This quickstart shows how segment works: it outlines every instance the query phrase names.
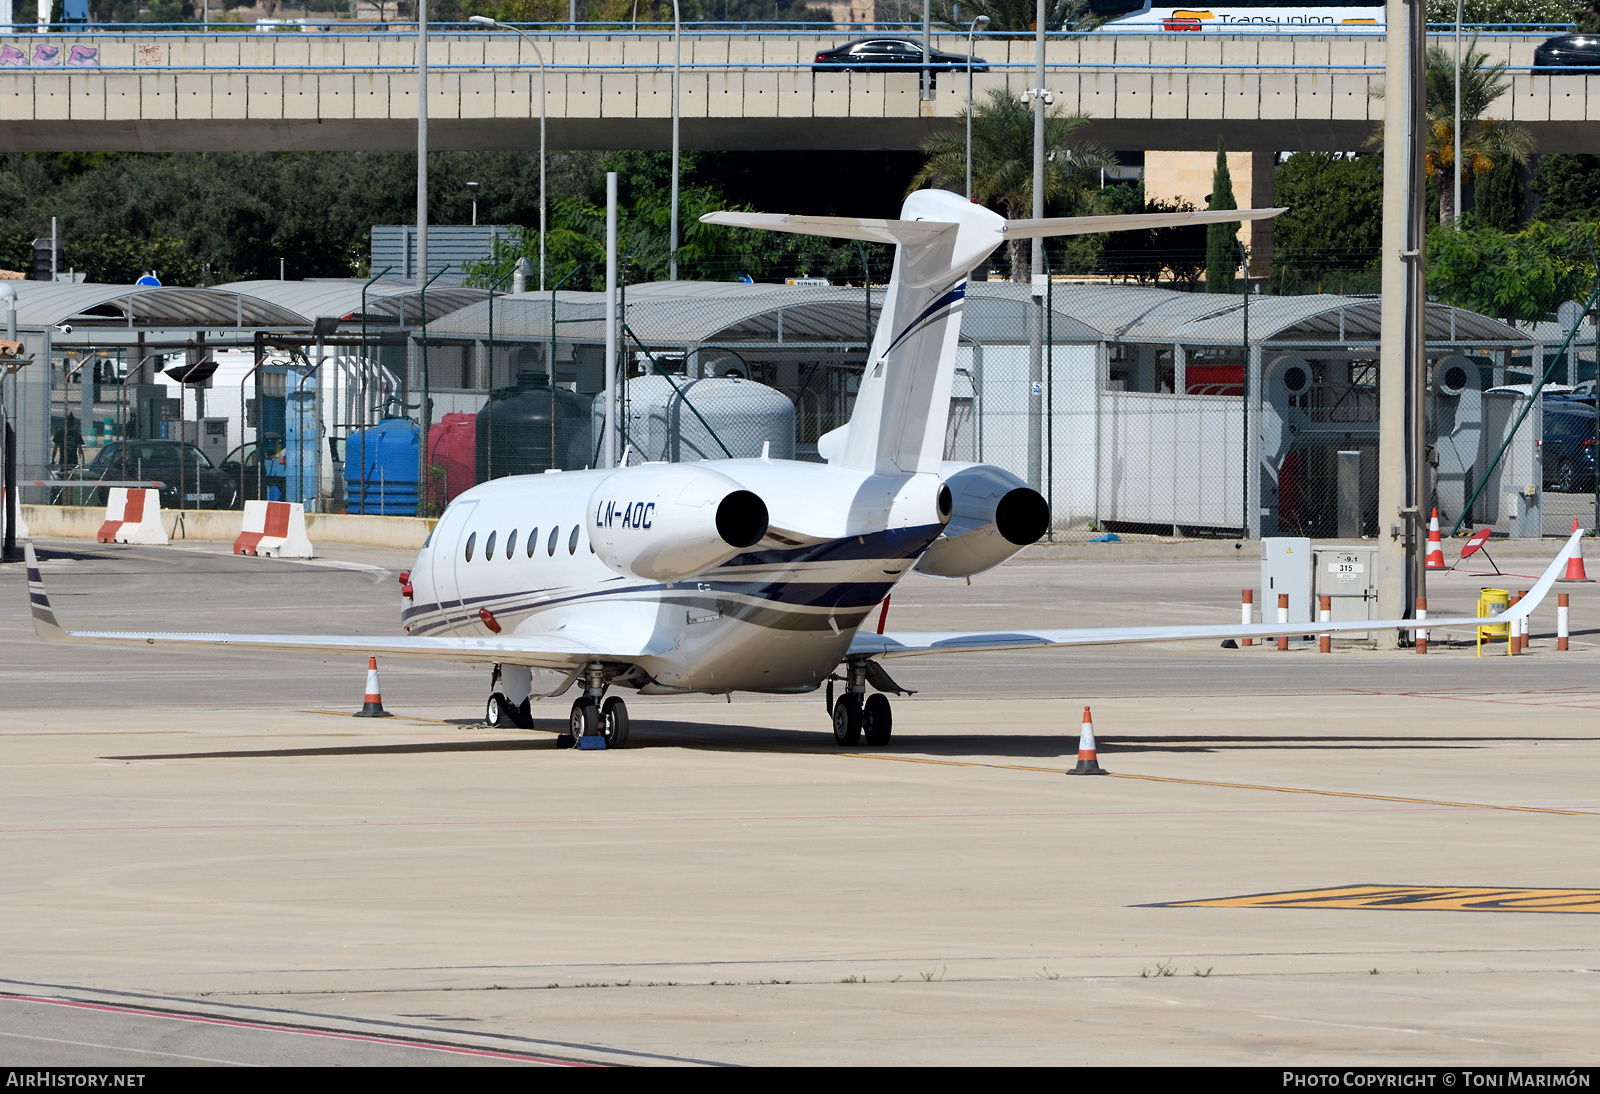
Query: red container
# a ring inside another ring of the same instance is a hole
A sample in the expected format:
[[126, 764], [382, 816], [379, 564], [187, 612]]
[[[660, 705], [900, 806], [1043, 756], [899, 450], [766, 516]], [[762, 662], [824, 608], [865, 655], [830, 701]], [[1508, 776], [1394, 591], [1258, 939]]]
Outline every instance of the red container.
[[446, 484], [444, 501], [447, 503], [476, 484], [476, 414], [465, 412], [446, 413], [440, 421], [434, 424], [430, 433], [428, 458], [430, 465], [441, 465], [445, 468]]

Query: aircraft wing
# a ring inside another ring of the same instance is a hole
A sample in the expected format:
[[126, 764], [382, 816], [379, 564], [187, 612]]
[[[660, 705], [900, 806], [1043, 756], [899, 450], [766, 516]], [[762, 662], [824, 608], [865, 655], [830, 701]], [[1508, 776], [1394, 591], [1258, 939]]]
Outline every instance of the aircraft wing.
[[1263, 639], [1286, 635], [1321, 634], [1396, 629], [1425, 629], [1474, 628], [1524, 618], [1533, 611], [1564, 571], [1568, 560], [1578, 550], [1583, 530], [1576, 531], [1527, 595], [1508, 611], [1492, 617], [1447, 617], [1412, 620], [1238, 624], [1216, 624], [974, 632], [890, 632], [883, 634], [857, 633], [848, 654], [890, 658], [947, 653], [976, 652], [1055, 647], [1186, 641], [1200, 639]]
[[492, 662], [567, 671], [597, 659], [622, 660], [641, 655], [644, 651], [601, 650], [582, 642], [557, 635], [516, 636], [507, 635], [479, 638], [440, 637], [198, 633], [91, 631], [68, 631], [57, 619], [44, 587], [34, 546], [26, 544], [26, 563], [31, 613], [36, 634], [47, 642], [226, 648], [287, 652], [418, 658], [463, 663]]

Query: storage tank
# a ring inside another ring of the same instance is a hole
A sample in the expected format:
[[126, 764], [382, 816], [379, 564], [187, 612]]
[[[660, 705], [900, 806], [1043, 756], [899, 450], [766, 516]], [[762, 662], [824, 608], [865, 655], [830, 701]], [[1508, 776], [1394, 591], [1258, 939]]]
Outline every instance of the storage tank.
[[430, 429], [428, 462], [432, 466], [444, 468], [445, 477], [445, 504], [477, 483], [475, 456], [477, 414], [470, 412], [450, 412]]
[[594, 465], [594, 437], [589, 424], [591, 398], [559, 387], [552, 389], [543, 372], [524, 371], [512, 386], [492, 391], [490, 400], [477, 414], [475, 449], [477, 482], [508, 475], [541, 473], [553, 467], [568, 471]]
[[417, 483], [420, 428], [407, 419], [389, 419], [369, 428], [350, 432], [345, 447], [346, 513], [390, 515], [417, 515]]
[[[625, 423], [619, 416], [618, 429], [632, 447], [629, 463], [647, 461], [686, 462], [707, 459], [761, 457], [764, 444], [770, 444], [769, 456], [776, 459], [793, 459], [795, 444], [795, 413], [793, 405], [783, 393], [758, 382], [731, 377], [696, 379], [655, 375], [633, 378], [626, 384]], [[601, 395], [594, 400], [593, 419], [594, 437], [600, 437], [604, 421], [604, 399]]]

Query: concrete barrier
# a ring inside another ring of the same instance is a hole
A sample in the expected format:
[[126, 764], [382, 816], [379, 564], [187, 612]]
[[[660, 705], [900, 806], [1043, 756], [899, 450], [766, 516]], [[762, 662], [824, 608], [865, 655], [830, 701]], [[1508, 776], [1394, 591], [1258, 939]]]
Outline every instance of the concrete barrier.
[[[307, 514], [306, 519], [307, 533], [313, 541], [366, 545], [416, 550], [421, 547], [437, 521], [428, 518], [373, 516], [348, 514]], [[25, 505], [19, 507], [21, 518], [35, 537], [94, 540], [106, 514], [104, 508], [83, 506]], [[231, 542], [241, 531], [242, 513], [236, 510], [163, 511], [163, 524], [172, 539], [209, 540]]]

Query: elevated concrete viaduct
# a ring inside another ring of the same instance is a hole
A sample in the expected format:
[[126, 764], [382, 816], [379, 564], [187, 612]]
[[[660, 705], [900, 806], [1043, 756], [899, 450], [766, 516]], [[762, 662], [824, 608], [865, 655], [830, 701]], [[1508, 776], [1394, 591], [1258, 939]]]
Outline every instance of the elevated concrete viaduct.
[[[392, 33], [129, 34], [0, 36], [0, 151], [403, 150], [415, 147], [415, 35]], [[1050, 87], [1056, 103], [1094, 118], [1091, 135], [1116, 149], [1214, 150], [1219, 133], [1235, 151], [1354, 150], [1364, 146], [1381, 114], [1382, 36], [1375, 34], [1136, 35], [1095, 33], [1049, 43]], [[779, 34], [759, 37], [685, 35], [681, 99], [683, 143], [699, 149], [915, 149], [929, 133], [954, 123], [967, 102], [964, 73], [941, 73], [932, 100], [921, 100], [915, 73], [813, 72], [811, 58], [849, 36]], [[666, 148], [670, 137], [671, 35], [633, 35], [561, 34], [542, 39], [551, 148]], [[514, 35], [442, 33], [430, 37], [429, 140], [435, 149], [514, 149], [538, 147], [539, 73], [531, 48]], [[1600, 121], [1600, 76], [1545, 74], [1528, 68], [1537, 36], [1485, 37], [1479, 45], [1512, 65], [1512, 88], [1491, 113], [1528, 127], [1543, 152], [1593, 149]], [[1017, 95], [1031, 83], [1032, 41], [982, 40], [977, 51], [991, 70], [974, 78], [977, 97], [995, 88]], [[952, 35], [939, 46], [964, 52], [965, 42]]]

